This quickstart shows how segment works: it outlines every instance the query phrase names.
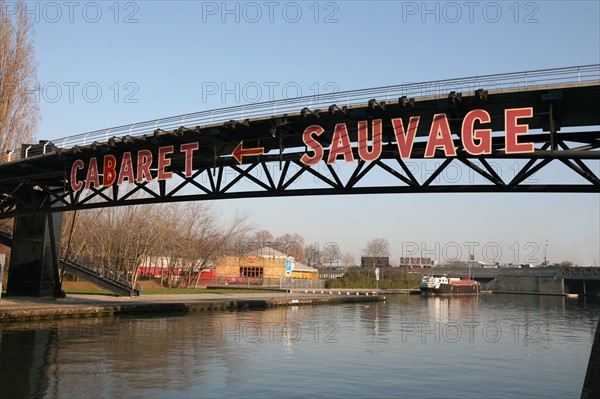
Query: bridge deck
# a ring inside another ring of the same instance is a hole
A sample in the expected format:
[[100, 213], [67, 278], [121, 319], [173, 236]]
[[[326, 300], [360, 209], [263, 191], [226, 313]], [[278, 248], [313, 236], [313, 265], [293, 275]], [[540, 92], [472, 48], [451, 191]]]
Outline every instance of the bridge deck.
[[[485, 90], [489, 96], [503, 94], [534, 92], [544, 90], [570, 89], [600, 84], [600, 64], [572, 67], [518, 72], [422, 82], [414, 82], [382, 87], [340, 92], [263, 102], [161, 118], [154, 120], [137, 122], [127, 125], [107, 128], [52, 140], [57, 148], [65, 149], [97, 143], [107, 143], [111, 138], [138, 137], [154, 133], [157, 129], [161, 131], [173, 131], [183, 127], [215, 128], [232, 121], [244, 121], [250, 118], [253, 122], [297, 115], [304, 109], [326, 111], [333, 105], [339, 108], [356, 109], [364, 109], [373, 98], [384, 104], [396, 103], [402, 97], [420, 102], [446, 100], [449, 92], [461, 93], [463, 97], [475, 97], [477, 90]], [[51, 151], [51, 147], [31, 148], [27, 151], [33, 155], [37, 152]], [[11, 159], [16, 160], [28, 154], [17, 149]], [[574, 125], [581, 125], [581, 120]]]
[[600, 267], [561, 267], [550, 266], [546, 267], [526, 268], [443, 268], [430, 269], [432, 273], [446, 273], [453, 276], [462, 276], [469, 275], [475, 278], [493, 278], [499, 276], [545, 277], [554, 277], [568, 279], [600, 280]]

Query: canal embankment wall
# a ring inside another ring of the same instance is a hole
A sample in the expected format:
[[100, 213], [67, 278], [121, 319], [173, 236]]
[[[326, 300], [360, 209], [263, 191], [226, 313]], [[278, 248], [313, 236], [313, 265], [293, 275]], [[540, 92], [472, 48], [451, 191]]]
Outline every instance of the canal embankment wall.
[[97, 296], [92, 299], [81, 296], [70, 297], [65, 300], [60, 300], [49, 298], [36, 298], [12, 299], [8, 302], [4, 298], [0, 304], [0, 323], [74, 318], [107, 317], [121, 315], [151, 313], [172, 313], [177, 312], [184, 313], [214, 311], [229, 311], [255, 309], [264, 309], [282, 306], [296, 306], [378, 302], [385, 300], [385, 296], [361, 295], [297, 295], [273, 294], [269, 296], [257, 295], [253, 296], [229, 296], [222, 298], [204, 298], [200, 295], [185, 295], [167, 298], [163, 296], [155, 296], [127, 298], [114, 298], [108, 299]]
[[493, 280], [486, 284], [485, 289], [491, 291], [501, 293], [527, 293], [553, 295], [565, 295], [564, 284], [564, 279], [555, 277], [537, 276], [505, 276], [499, 275]]

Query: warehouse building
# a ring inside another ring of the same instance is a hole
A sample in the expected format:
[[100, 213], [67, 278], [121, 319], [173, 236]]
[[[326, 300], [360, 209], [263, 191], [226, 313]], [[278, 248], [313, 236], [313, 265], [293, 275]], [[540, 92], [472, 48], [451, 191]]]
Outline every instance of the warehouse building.
[[286, 278], [285, 267], [287, 259], [291, 259], [294, 265], [291, 278], [296, 279], [305, 279], [318, 280], [318, 270], [308, 266], [281, 252], [269, 247], [265, 247], [260, 249], [252, 251], [242, 256], [227, 256], [219, 258], [216, 265], [216, 275], [218, 280], [222, 281], [224, 280], [229, 281], [241, 279], [262, 280], [266, 282], [270, 280], [278, 280], [282, 278]]

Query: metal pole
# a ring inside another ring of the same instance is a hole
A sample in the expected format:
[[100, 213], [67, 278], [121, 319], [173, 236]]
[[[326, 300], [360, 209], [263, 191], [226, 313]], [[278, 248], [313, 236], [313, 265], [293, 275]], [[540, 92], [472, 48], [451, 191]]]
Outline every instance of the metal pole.
[[59, 272], [59, 263], [57, 251], [57, 244], [55, 235], [54, 226], [53, 220], [54, 214], [47, 213], [46, 215], [48, 226], [48, 230], [50, 238], [50, 245], [52, 261], [54, 278], [54, 297], [57, 298], [65, 296], [62, 290], [62, 283]]
[[5, 265], [5, 261], [6, 255], [4, 254], [0, 254], [0, 298], [1, 300], [2, 292], [2, 286], [4, 275]]
[[470, 281], [471, 278], [471, 265], [473, 261], [470, 261], [468, 264], [468, 277]]

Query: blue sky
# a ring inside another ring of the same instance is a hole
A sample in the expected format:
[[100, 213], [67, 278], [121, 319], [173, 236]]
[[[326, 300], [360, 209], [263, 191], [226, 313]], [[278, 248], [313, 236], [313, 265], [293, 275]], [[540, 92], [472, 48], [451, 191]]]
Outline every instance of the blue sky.
[[[38, 98], [42, 117], [37, 137], [52, 139], [108, 127], [220, 107], [292, 96], [467, 76], [600, 63], [600, 10], [598, 1], [566, 2], [407, 2], [379, 1], [293, 2], [110, 1], [104, 2], [27, 2], [30, 15], [34, 20], [38, 79], [42, 91]], [[337, 242], [343, 251], [351, 251], [358, 258], [367, 240], [378, 237], [388, 238], [395, 259], [415, 248], [441, 260], [468, 255], [468, 246], [475, 245], [476, 258], [493, 257], [506, 262], [541, 261], [546, 240], [551, 263], [569, 259], [582, 264], [600, 264], [600, 196], [596, 194], [430, 194], [286, 198], [222, 201], [214, 203], [225, 219], [237, 211], [250, 211], [254, 225], [277, 234], [300, 232], [311, 243]], [[590, 164], [598, 172], [599, 164]]]

